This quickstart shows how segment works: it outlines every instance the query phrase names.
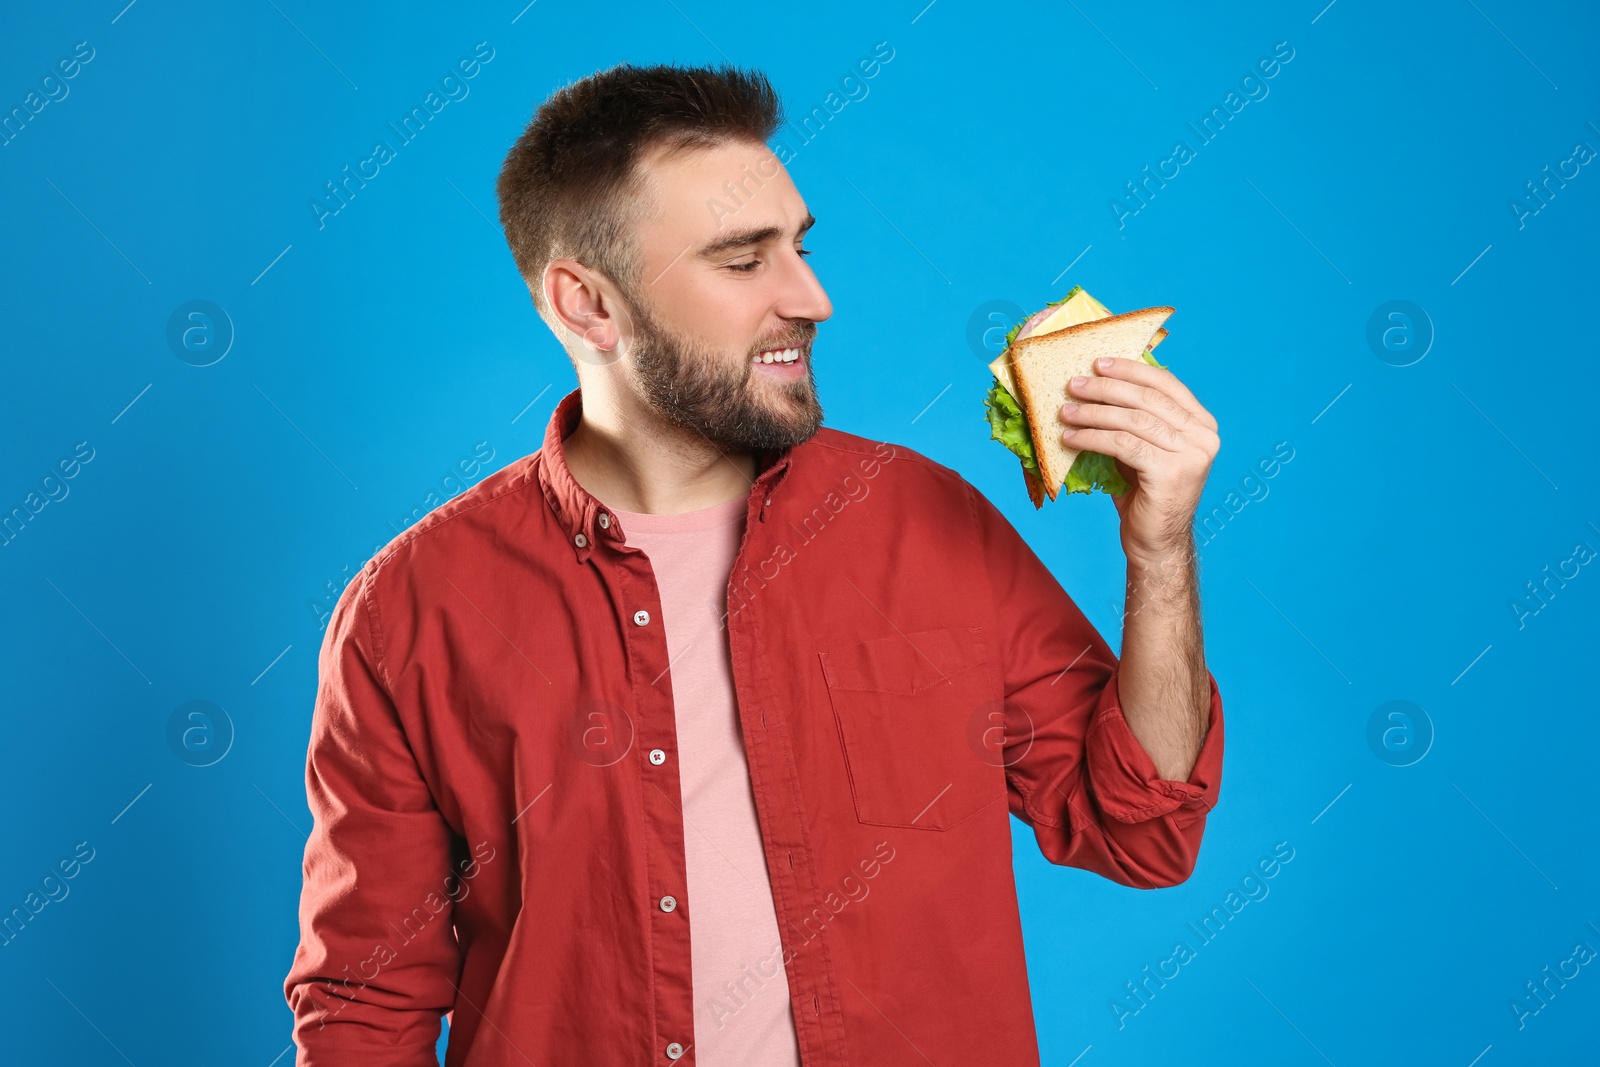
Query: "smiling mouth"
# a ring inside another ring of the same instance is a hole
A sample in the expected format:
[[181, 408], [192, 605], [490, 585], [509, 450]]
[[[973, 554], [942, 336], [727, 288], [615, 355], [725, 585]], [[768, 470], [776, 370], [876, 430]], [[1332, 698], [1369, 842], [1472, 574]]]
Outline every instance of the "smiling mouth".
[[775, 364], [784, 365], [793, 364], [801, 361], [805, 353], [807, 345], [769, 349], [763, 350], [752, 358], [752, 364], [764, 365]]

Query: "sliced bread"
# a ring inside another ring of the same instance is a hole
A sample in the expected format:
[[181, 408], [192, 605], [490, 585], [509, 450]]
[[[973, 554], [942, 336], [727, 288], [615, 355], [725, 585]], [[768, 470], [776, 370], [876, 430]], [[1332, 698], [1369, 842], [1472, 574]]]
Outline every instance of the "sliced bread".
[[1067, 386], [1072, 377], [1094, 375], [1094, 361], [1101, 357], [1139, 359], [1175, 308], [1163, 306], [1143, 309], [1083, 323], [1016, 341], [1010, 351], [1011, 370], [1017, 386], [1016, 398], [1027, 419], [1042, 480], [1050, 499], [1055, 500], [1080, 450], [1067, 447], [1059, 437], [1065, 426], [1059, 418], [1059, 408], [1070, 399]]

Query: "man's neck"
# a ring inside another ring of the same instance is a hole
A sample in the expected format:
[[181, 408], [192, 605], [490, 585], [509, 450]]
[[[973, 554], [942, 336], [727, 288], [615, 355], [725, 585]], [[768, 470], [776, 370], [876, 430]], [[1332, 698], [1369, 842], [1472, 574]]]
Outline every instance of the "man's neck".
[[665, 423], [646, 411], [631, 407], [626, 411], [597, 397], [594, 405], [586, 391], [580, 422], [562, 443], [565, 461], [576, 482], [603, 504], [619, 511], [655, 514], [676, 514], [704, 509], [747, 495], [755, 477], [756, 458], [752, 453], [724, 452], [696, 433]]

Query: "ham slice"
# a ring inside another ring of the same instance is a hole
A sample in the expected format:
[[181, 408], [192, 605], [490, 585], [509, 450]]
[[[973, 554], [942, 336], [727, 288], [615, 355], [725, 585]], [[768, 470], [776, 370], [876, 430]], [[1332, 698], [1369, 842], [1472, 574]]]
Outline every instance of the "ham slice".
[[1058, 310], [1060, 306], [1048, 306], [1029, 317], [1023, 324], [1013, 339], [1013, 343], [1029, 336], [1034, 329]]

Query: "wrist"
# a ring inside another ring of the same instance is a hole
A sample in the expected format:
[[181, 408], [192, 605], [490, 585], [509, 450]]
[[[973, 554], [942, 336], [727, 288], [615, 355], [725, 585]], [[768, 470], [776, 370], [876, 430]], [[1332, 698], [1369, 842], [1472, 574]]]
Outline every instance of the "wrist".
[[1154, 548], [1129, 554], [1127, 573], [1127, 598], [1124, 621], [1149, 608], [1161, 616], [1184, 614], [1190, 610], [1196, 593], [1196, 559], [1190, 545], [1179, 547]]
[[1167, 575], [1186, 572], [1196, 556], [1191, 528], [1184, 530], [1180, 536], [1172, 536], [1154, 541], [1146, 541], [1125, 537], [1121, 540], [1130, 571], [1151, 572], [1158, 575]]

